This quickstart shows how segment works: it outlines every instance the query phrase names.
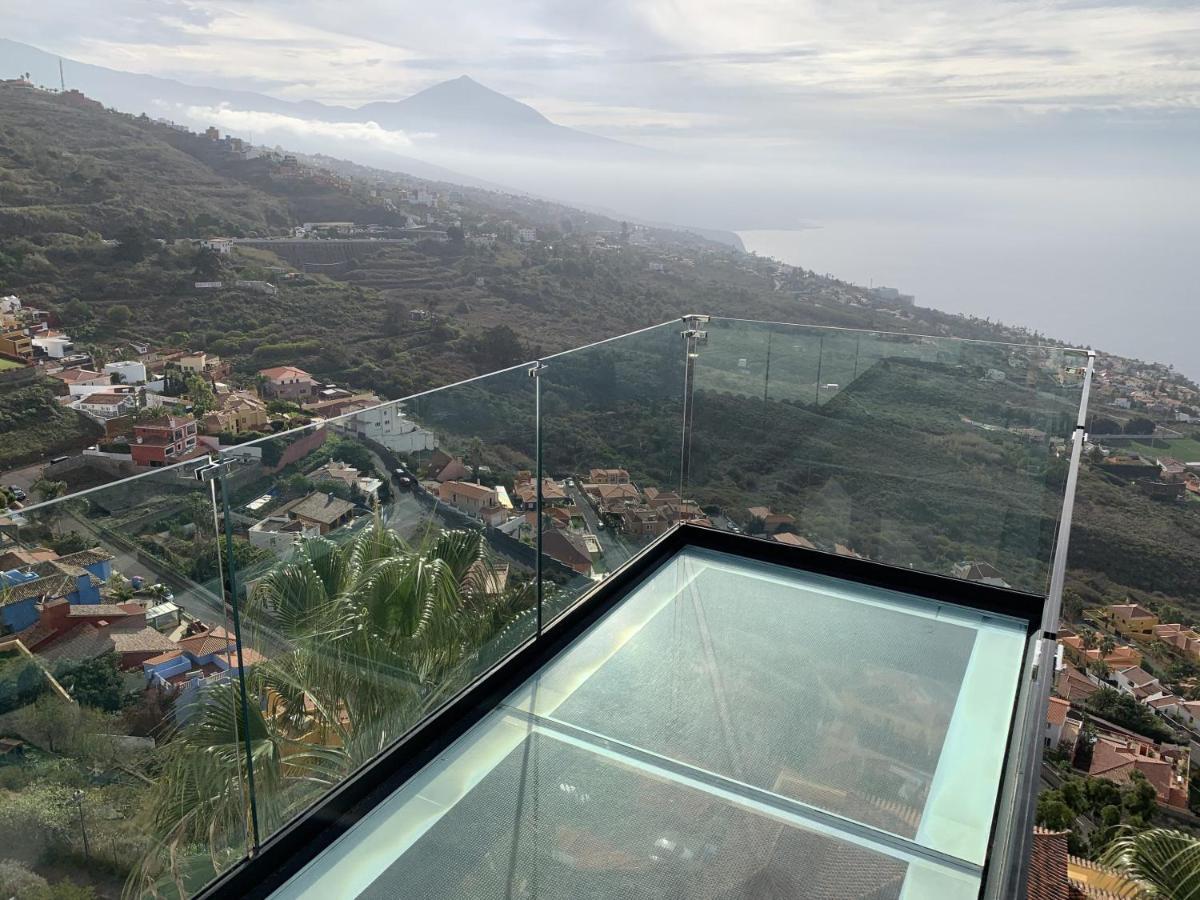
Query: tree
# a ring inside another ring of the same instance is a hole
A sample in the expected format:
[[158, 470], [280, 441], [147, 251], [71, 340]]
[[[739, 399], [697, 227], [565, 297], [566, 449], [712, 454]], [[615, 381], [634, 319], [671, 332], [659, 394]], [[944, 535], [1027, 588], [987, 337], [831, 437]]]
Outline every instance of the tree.
[[1129, 827], [1120, 831], [1101, 857], [1101, 863], [1120, 872], [1137, 883], [1147, 897], [1165, 900], [1198, 900], [1200, 896], [1200, 838], [1176, 830], [1157, 828], [1138, 832]]
[[462, 227], [455, 225], [451, 225], [446, 230], [447, 237], [451, 244], [460, 245], [464, 244], [465, 236]]
[[192, 403], [194, 416], [201, 417], [216, 407], [216, 396], [210, 383], [199, 374], [189, 374], [185, 380], [185, 390]]
[[67, 493], [68, 488], [65, 482], [44, 478], [40, 478], [32, 484], [31, 488], [38, 497], [40, 501], [45, 502], [56, 499], [63, 496]]
[[133, 263], [139, 262], [144, 259], [147, 254], [149, 245], [147, 237], [138, 227], [130, 225], [124, 228], [117, 235], [118, 244], [114, 251], [114, 258], [123, 261]]
[[92, 312], [84, 302], [78, 298], [71, 298], [62, 308], [60, 312], [60, 316], [64, 324], [69, 325], [79, 325], [89, 321], [92, 317]]
[[256, 664], [247, 674], [251, 701], [243, 712], [233, 683], [220, 683], [203, 690], [185, 725], [157, 751], [163, 774], [154, 790], [149, 816], [156, 840], [130, 882], [131, 892], [166, 878], [180, 880], [191, 848], [202, 847], [219, 868], [239, 857], [246, 818], [243, 749], [247, 741], [254, 766], [260, 828], [267, 834], [375, 754], [532, 632], [533, 600], [527, 583], [498, 596], [488, 593], [493, 563], [487, 543], [478, 532], [443, 532], [411, 548], [378, 517], [345, 546], [320, 538], [301, 541], [292, 560], [276, 567], [259, 581], [243, 611], [247, 645], [256, 646], [263, 631], [276, 632], [292, 649]]
[[114, 327], [121, 328], [128, 324], [132, 316], [132, 312], [129, 306], [124, 304], [117, 304], [107, 308], [106, 317], [110, 325]]
[[40, 665], [32, 659], [18, 658], [7, 663], [0, 670], [0, 714], [7, 713], [25, 706], [35, 701], [47, 688], [46, 676]]
[[1127, 422], [1124, 428], [1124, 433], [1130, 435], [1152, 435], [1155, 430], [1155, 423], [1150, 419], [1143, 417], [1135, 417]]
[[1101, 657], [1107, 657], [1115, 651], [1116, 644], [1112, 637], [1106, 635], [1101, 641], [1099, 647]]
[[1122, 428], [1120, 424], [1114, 420], [1106, 417], [1097, 416], [1092, 419], [1089, 430], [1091, 434], [1103, 435], [1118, 434], [1122, 433]]
[[108, 653], [98, 657], [61, 668], [57, 675], [59, 681], [79, 704], [111, 712], [117, 711], [121, 706], [123, 696], [122, 681], [116, 653]]
[[1055, 790], [1044, 790], [1038, 799], [1036, 813], [1036, 821], [1038, 825], [1057, 831], [1068, 830], [1074, 822], [1075, 813], [1072, 809], [1062, 798], [1061, 794]]

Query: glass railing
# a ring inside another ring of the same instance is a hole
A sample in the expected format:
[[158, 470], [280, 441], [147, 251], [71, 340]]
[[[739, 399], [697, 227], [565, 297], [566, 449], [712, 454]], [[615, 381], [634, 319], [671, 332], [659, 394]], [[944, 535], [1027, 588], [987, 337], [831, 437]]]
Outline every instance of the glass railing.
[[712, 319], [694, 355], [686, 493], [700, 505], [715, 526], [776, 540], [938, 573], [1044, 592], [1067, 471], [1066, 444], [1076, 424], [1086, 353], [1061, 349], [720, 319]]
[[6, 866], [18, 866], [55, 884], [64, 880], [91, 886], [99, 897], [118, 897], [127, 886], [131, 894], [190, 895], [245, 854], [250, 844], [249, 789], [235, 624], [224, 598], [224, 557], [214, 482], [197, 480], [203, 460], [159, 469], [133, 479], [72, 494], [5, 515], [0, 526], [0, 722], [0, 822]]
[[100, 896], [188, 896], [264, 842], [516, 649], [536, 640], [557, 615], [677, 523], [693, 523], [944, 574], [1044, 591], [1067, 472], [1064, 444], [1077, 418], [1084, 355], [1064, 350], [699, 317], [668, 323], [405, 399], [364, 407], [245, 443], [213, 448], [213, 456], [56, 499], [0, 518], [4, 587], [0, 682], [5, 761], [0, 767], [0, 823], [23, 821], [4, 853], [42, 877], [93, 884]]

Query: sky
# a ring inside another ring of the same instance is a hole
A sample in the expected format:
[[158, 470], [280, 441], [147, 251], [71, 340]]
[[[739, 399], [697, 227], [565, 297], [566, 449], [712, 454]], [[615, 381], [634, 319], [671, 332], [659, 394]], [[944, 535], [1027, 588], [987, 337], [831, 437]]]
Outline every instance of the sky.
[[[0, 0], [6, 36], [85, 62], [204, 85], [260, 91], [281, 98], [353, 105], [401, 97], [461, 73], [532, 105], [554, 121], [671, 154], [671, 165], [640, 173], [609, 172], [610, 185], [587, 184], [575, 172], [538, 170], [546, 189], [569, 201], [615, 203], [643, 218], [774, 235], [770, 249], [812, 269], [909, 289], [930, 305], [1030, 324], [1075, 342], [1107, 345], [1119, 352], [1165, 359], [1200, 378], [1200, 359], [1187, 336], [1200, 332], [1200, 304], [1187, 263], [1200, 230], [1200, 2], [1090, 2], [1086, 0], [908, 0], [902, 3], [741, 0], [592, 0], [586, 3], [468, 0], [441, 5], [391, 0], [254, 0], [120, 0], [29, 3]], [[329, 139], [405, 151], [412, 137], [359, 124], [351, 136], [325, 124]], [[226, 110], [238, 128], [302, 132], [307, 123], [247, 118]], [[523, 172], [516, 166], [486, 173], [520, 185]], [[1131, 331], [1130, 307], [1158, 315]]]

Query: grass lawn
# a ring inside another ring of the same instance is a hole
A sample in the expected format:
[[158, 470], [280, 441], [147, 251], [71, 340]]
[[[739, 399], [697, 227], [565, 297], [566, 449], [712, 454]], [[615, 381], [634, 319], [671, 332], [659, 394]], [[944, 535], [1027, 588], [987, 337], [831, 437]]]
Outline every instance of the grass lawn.
[[23, 368], [22, 364], [14, 361], [3, 358], [0, 358], [0, 371], [5, 371], [11, 369]]
[[1180, 439], [1156, 439], [1153, 444], [1137, 442], [1129, 445], [1132, 450], [1151, 456], [1170, 456], [1183, 462], [1191, 462], [1200, 461], [1200, 441], [1190, 438], [1182, 438]]

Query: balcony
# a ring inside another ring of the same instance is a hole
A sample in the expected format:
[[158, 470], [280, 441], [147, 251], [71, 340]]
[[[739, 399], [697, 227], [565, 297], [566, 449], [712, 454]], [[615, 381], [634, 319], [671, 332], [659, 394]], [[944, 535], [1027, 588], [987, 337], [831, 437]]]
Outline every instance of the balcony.
[[[7, 659], [15, 772], [36, 773], [50, 763], [80, 769], [78, 799], [36, 776], [12, 776], [9, 802], [36, 801], [65, 814], [19, 849], [30, 869], [97, 871], [101, 896], [458, 897], [1009, 897], [1023, 890], [1050, 672], [1036, 662], [1052, 655], [1091, 362], [1083, 351], [691, 316], [419, 395], [342, 415], [10, 514], [2, 528], [6, 639], [22, 642]], [[169, 599], [183, 614], [149, 625], [144, 611]]]

